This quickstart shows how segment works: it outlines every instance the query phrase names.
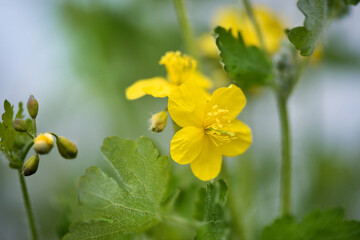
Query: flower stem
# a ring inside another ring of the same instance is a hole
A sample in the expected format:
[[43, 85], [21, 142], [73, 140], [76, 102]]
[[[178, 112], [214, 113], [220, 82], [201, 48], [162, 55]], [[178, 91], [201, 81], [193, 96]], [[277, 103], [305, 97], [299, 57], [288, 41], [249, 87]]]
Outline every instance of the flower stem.
[[192, 56], [196, 59], [197, 59], [197, 53], [195, 49], [195, 43], [191, 28], [187, 17], [184, 2], [183, 0], [173, 0], [178, 19], [187, 49]]
[[260, 43], [262, 49], [266, 52], [266, 47], [263, 36], [258, 23], [254, 15], [253, 10], [251, 5], [250, 0], [242, 0], [244, 6], [248, 16], [253, 25], [255, 29], [256, 34]]
[[35, 222], [31, 206], [29, 197], [25, 180], [23, 175], [20, 169], [18, 170], [18, 174], [21, 186], [23, 196], [25, 204], [26, 211], [27, 213], [28, 219], [33, 240], [37, 240], [38, 239], [37, 232], [35, 224]]
[[278, 105], [280, 117], [281, 125], [282, 158], [281, 171], [281, 211], [282, 215], [288, 215], [291, 211], [291, 178], [292, 172], [291, 153], [291, 149], [290, 134], [288, 117], [287, 108], [287, 98], [278, 97]]

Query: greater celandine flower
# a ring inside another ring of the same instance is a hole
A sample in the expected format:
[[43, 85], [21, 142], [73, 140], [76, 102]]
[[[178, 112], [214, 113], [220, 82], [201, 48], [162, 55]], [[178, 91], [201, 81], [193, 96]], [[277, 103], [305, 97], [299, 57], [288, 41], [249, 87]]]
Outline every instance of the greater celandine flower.
[[[226, 29], [232, 29], [232, 33], [236, 38], [239, 30], [241, 32], [243, 40], [247, 46], [253, 45], [260, 47], [260, 44], [254, 27], [246, 12], [244, 11], [240, 11], [232, 6], [230, 7], [225, 7], [220, 9], [215, 13], [212, 24], [212, 28], [220, 26]], [[279, 49], [282, 41], [285, 37], [283, 20], [273, 11], [263, 6], [255, 6], [253, 10], [256, 19], [263, 34], [265, 44], [268, 51], [273, 54]], [[215, 41], [211, 35], [212, 34], [203, 34], [199, 40], [199, 46], [202, 52], [210, 56], [218, 56]]]
[[126, 89], [126, 98], [130, 100], [137, 99], [146, 95], [151, 95], [155, 97], [161, 98], [169, 96], [171, 91], [175, 89], [182, 84], [186, 82], [191, 82], [203, 88], [211, 88], [211, 81], [206, 77], [197, 71], [197, 62], [190, 56], [183, 54], [179, 51], [173, 52], [172, 51], [166, 53], [161, 59], [159, 63], [161, 65], [165, 65], [168, 74], [167, 78], [161, 77], [160, 76], [147, 79], [143, 79], [136, 82], [132, 85]]
[[241, 89], [234, 85], [227, 87], [218, 88], [211, 96], [201, 88], [190, 83], [185, 83], [171, 92], [168, 103], [168, 110], [172, 118], [177, 124], [183, 128], [177, 132], [171, 140], [170, 149], [170, 153], [173, 160], [180, 164], [190, 164], [193, 174], [201, 180], [206, 181], [214, 178], [220, 173], [222, 162], [222, 156], [235, 156], [241, 154], [246, 151], [252, 142], [252, 136], [250, 128], [245, 124], [236, 118], [246, 104], [246, 99]]

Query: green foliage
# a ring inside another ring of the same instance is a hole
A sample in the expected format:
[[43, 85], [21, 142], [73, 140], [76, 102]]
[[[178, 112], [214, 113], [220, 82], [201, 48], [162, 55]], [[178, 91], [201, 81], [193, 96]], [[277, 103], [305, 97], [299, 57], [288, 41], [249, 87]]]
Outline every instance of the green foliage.
[[227, 226], [225, 219], [224, 208], [228, 187], [224, 180], [220, 180], [215, 183], [208, 183], [205, 188], [200, 189], [199, 196], [199, 200], [196, 205], [195, 217], [199, 220], [206, 223], [198, 229], [197, 233], [196, 240], [217, 240], [226, 239], [228, 231]]
[[15, 131], [12, 127], [12, 122], [14, 111], [13, 112], [13, 107], [6, 99], [4, 102], [4, 108], [5, 112], [2, 115], [2, 123], [0, 123], [0, 139], [1, 137], [0, 146], [2, 151], [5, 152], [11, 151], [13, 149], [15, 138]]
[[328, 210], [323, 212], [315, 211], [307, 215], [304, 219], [297, 223], [292, 216], [286, 216], [274, 221], [273, 224], [265, 228], [262, 235], [262, 240], [351, 240], [360, 239], [360, 222], [344, 220], [344, 211], [339, 208]]
[[325, 28], [331, 19], [338, 18], [344, 16], [348, 11], [348, 4], [356, 5], [360, 0], [299, 0], [297, 3], [299, 10], [305, 15], [304, 26], [294, 28], [286, 32], [291, 43], [293, 43], [296, 49], [300, 50], [300, 54], [303, 56], [310, 56], [316, 48], [317, 44], [320, 39], [323, 32]]
[[252, 86], [260, 86], [268, 84], [268, 82], [272, 77], [272, 66], [271, 62], [266, 55], [265, 52], [254, 46], [247, 47], [244, 42], [240, 32], [238, 34], [238, 38], [236, 38], [232, 35], [231, 30], [227, 31], [221, 27], [217, 27], [214, 32], [217, 34], [216, 43], [220, 51], [221, 60], [224, 64], [224, 68], [229, 74], [239, 85], [242, 89], [246, 89]]
[[297, 4], [299, 9], [305, 16], [304, 26], [291, 29], [288, 33], [288, 38], [300, 52], [301, 56], [310, 56], [313, 52], [322, 33], [326, 23], [327, 17], [327, 0], [299, 0]]
[[[31, 142], [31, 138], [25, 133], [21, 133], [14, 130], [13, 127], [14, 107], [6, 99], [4, 102], [4, 108], [5, 112], [2, 115], [2, 122], [0, 122], [0, 150], [9, 161], [9, 166], [13, 168], [21, 168], [23, 163], [22, 161], [23, 149], [25, 145]], [[16, 118], [24, 119], [23, 111], [23, 107], [22, 103], [19, 103], [19, 109], [16, 116]], [[29, 123], [27, 118], [26, 123], [31, 132], [33, 128], [31, 123], [29, 128]]]
[[157, 223], [161, 219], [162, 207], [162, 203], [168, 183], [167, 156], [159, 156], [159, 152], [149, 138], [143, 137], [139, 138], [136, 142], [129, 140], [124, 140], [118, 137], [109, 137], [105, 139], [101, 150], [112, 167], [118, 180], [110, 177], [97, 167], [91, 167], [87, 169], [86, 175], [81, 177], [78, 188], [79, 214], [79, 220], [70, 226], [70, 232], [63, 239], [121, 239], [127, 235], [140, 232], [145, 230]]

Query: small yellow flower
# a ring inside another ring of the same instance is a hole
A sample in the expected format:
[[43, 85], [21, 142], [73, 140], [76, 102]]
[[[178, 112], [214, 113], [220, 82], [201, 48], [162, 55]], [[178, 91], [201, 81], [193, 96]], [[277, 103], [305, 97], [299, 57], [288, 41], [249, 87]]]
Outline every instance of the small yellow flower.
[[126, 98], [130, 100], [137, 99], [146, 95], [151, 95], [154, 97], [160, 97], [158, 98], [168, 97], [171, 91], [187, 81], [192, 82], [197, 85], [204, 88], [211, 88], [211, 81], [206, 77], [200, 73], [196, 70], [197, 62], [191, 57], [185, 54], [181, 54], [180, 50], [175, 52], [167, 52], [161, 59], [159, 63], [161, 65], [165, 65], [168, 74], [167, 78], [161, 77], [155, 77], [148, 79], [143, 79], [138, 81], [126, 89]]
[[189, 83], [185, 83], [171, 93], [168, 104], [168, 109], [172, 118], [177, 124], [183, 128], [176, 133], [171, 141], [170, 148], [170, 153], [173, 160], [180, 164], [191, 164], [191, 169], [195, 176], [201, 180], [206, 181], [215, 178], [220, 172], [222, 161], [222, 155], [227, 156], [235, 156], [245, 152], [252, 142], [252, 137], [250, 128], [235, 117], [242, 111], [246, 103], [246, 99], [241, 89], [234, 85], [217, 89], [210, 97], [203, 89]]
[[[256, 32], [250, 19], [245, 11], [240, 11], [233, 7], [226, 7], [216, 12], [213, 20], [212, 27], [221, 26], [228, 30], [228, 29], [232, 29], [233, 36], [236, 37], [239, 30], [246, 45], [254, 45], [259, 47], [260, 45]], [[276, 13], [265, 7], [258, 6], [254, 8], [254, 15], [262, 32], [267, 50], [271, 53], [275, 53], [279, 49], [281, 42], [285, 36], [283, 22]], [[217, 56], [217, 48], [214, 40], [210, 34], [205, 34], [199, 38], [199, 46], [203, 53], [210, 56]]]

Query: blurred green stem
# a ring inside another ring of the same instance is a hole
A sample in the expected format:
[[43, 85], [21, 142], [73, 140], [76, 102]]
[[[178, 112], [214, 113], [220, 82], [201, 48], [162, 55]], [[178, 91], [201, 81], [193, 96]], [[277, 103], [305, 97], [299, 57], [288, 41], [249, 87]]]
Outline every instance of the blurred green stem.
[[202, 223], [197, 221], [188, 219], [175, 215], [165, 215], [164, 218], [168, 220], [179, 224], [193, 228], [196, 230], [202, 226]]
[[[34, 216], [32, 210], [31, 206], [28, 192], [24, 176], [23, 177], [22, 170], [20, 169], [18, 169], [18, 174], [20, 182], [22, 192], [26, 210], [30, 227], [31, 232], [33, 240], [37, 240], [38, 239], [37, 232], [35, 224]], [[31, 141], [26, 147], [21, 160], [23, 164], [24, 162], [24, 161], [29, 151], [33, 145], [33, 141]]]
[[244, 6], [248, 16], [253, 25], [257, 36], [260, 43], [262, 49], [266, 52], [266, 47], [263, 36], [258, 23], [254, 15], [252, 6], [250, 2], [250, 0], [242, 0]]
[[187, 49], [192, 56], [196, 59], [197, 59], [197, 53], [195, 47], [195, 43], [191, 28], [187, 17], [184, 2], [183, 0], [173, 0], [177, 15], [186, 46]]
[[290, 134], [288, 117], [287, 108], [287, 99], [280, 96], [278, 98], [278, 105], [280, 117], [281, 127], [281, 131], [282, 153], [281, 176], [281, 211], [282, 215], [288, 215], [291, 211], [291, 178], [292, 172], [291, 151]]
[[25, 180], [23, 175], [20, 169], [19, 168], [18, 173], [20, 182], [23, 196], [25, 204], [26, 211], [27, 213], [28, 219], [33, 240], [37, 240], [38, 239], [37, 232], [35, 225], [35, 223], [34, 218], [31, 206], [29, 197]]

